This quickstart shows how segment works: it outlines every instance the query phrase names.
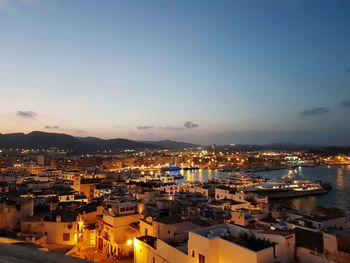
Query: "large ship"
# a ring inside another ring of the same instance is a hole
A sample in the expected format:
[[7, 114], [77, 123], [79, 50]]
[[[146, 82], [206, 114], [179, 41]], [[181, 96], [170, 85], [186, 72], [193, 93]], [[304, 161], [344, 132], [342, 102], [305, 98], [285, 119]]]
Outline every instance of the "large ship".
[[253, 192], [259, 194], [268, 196], [270, 199], [279, 198], [289, 198], [305, 196], [312, 195], [324, 194], [328, 192], [328, 189], [326, 189], [318, 182], [314, 182], [310, 180], [302, 180], [297, 179], [295, 180], [284, 180], [273, 182], [269, 182], [263, 183], [258, 186], [251, 188], [244, 189], [245, 192]]

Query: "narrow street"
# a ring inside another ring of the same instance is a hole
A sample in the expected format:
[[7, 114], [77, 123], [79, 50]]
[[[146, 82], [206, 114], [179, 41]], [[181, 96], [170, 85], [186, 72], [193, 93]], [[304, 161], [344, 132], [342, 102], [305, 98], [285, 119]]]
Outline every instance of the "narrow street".
[[95, 247], [85, 247], [87, 248], [78, 249], [79, 252], [78, 252], [73, 255], [70, 256], [72, 256], [83, 259], [93, 262], [112, 263], [133, 263], [134, 261], [133, 257], [129, 257], [118, 259], [109, 258], [105, 255], [101, 253], [98, 252]]

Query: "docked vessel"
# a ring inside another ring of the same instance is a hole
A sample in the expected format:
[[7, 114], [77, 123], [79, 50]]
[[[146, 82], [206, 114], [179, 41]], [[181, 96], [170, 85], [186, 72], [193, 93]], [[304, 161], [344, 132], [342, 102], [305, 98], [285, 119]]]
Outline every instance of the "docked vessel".
[[270, 199], [279, 198], [289, 198], [305, 196], [312, 195], [324, 194], [328, 192], [320, 183], [307, 180], [285, 180], [278, 182], [269, 182], [261, 184], [256, 187], [243, 190], [249, 192], [253, 192], [259, 194], [268, 196]]

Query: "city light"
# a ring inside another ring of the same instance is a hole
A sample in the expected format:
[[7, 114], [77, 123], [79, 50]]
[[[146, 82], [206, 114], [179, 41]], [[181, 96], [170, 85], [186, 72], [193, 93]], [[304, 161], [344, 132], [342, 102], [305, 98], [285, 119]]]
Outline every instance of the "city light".
[[132, 239], [128, 239], [127, 241], [127, 245], [130, 246], [133, 244], [133, 240]]

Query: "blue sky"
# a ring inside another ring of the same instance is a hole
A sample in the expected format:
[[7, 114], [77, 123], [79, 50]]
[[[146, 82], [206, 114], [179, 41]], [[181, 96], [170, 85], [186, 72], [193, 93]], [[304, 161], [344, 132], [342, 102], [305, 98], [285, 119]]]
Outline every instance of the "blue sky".
[[67, 133], [79, 136], [97, 136], [105, 138], [158, 139], [166, 138], [204, 143], [254, 143], [287, 142], [321, 144], [350, 144], [350, 10], [350, 2], [345, 0], [324, 1], [320, 0], [244, 0], [240, 1], [170, 0], [129, 1], [107, 0], [102, 1], [82, 0], [0, 0], [0, 107], [1, 133], [38, 130]]

